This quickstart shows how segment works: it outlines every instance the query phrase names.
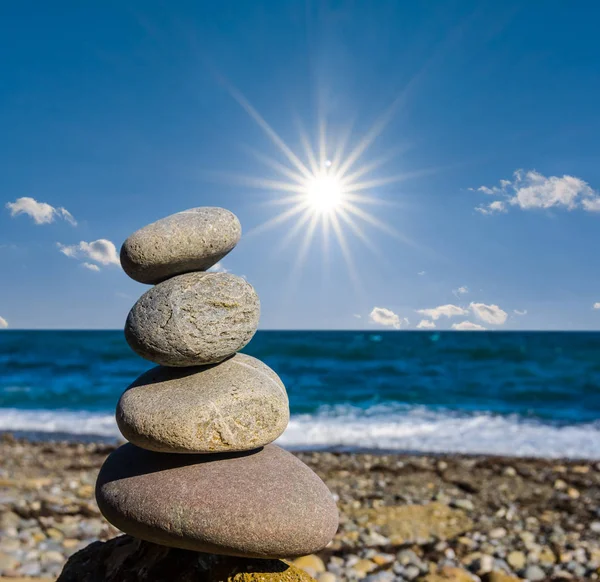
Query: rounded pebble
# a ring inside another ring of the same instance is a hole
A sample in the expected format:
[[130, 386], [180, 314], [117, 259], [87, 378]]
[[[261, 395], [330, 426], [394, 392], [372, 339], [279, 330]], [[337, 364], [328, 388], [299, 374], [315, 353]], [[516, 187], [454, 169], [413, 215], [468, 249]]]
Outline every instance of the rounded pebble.
[[121, 264], [125, 273], [138, 282], [149, 284], [155, 284], [173, 276], [189, 272], [206, 270], [215, 264], [233, 249], [241, 237], [241, 226], [236, 216], [226, 209], [215, 207], [200, 207], [177, 213], [145, 226], [128, 237], [122, 246], [120, 256]]
[[248, 343], [256, 331], [260, 313], [260, 302], [252, 286], [242, 278], [228, 273], [214, 273], [194, 272], [174, 277], [157, 285], [145, 293], [131, 309], [125, 325], [125, 337], [131, 348], [142, 357], [164, 366], [195, 366], [216, 363], [234, 354]]
[[336, 533], [338, 522], [337, 507], [328, 489], [315, 473], [293, 455], [274, 445], [268, 445], [256, 452], [215, 455], [183, 455], [151, 452], [127, 443], [112, 453], [101, 468], [96, 486], [96, 498], [101, 511], [108, 521], [121, 530], [137, 538], [163, 545], [210, 553], [265, 558], [300, 556], [317, 552], [324, 548]]
[[255, 449], [273, 441], [283, 433], [289, 420], [289, 405], [285, 387], [275, 372], [262, 362], [248, 355], [238, 354], [218, 364], [200, 368], [178, 368], [156, 367], [143, 374], [123, 393], [118, 404], [116, 418], [120, 431], [127, 440], [140, 447], [160, 452], [199, 453], [232, 452]]

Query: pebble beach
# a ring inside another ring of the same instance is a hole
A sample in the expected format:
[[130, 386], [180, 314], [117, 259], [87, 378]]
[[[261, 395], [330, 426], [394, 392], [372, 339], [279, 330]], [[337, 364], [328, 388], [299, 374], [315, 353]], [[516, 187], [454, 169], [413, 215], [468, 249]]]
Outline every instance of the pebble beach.
[[[340, 527], [333, 541], [320, 553], [296, 559], [295, 563], [321, 582], [341, 580], [442, 582], [446, 581], [595, 580], [600, 579], [600, 463], [503, 457], [303, 452], [296, 455], [322, 478], [334, 495], [340, 511]], [[106, 541], [122, 534], [103, 519], [94, 500], [94, 486], [100, 466], [116, 446], [98, 443], [34, 442], [3, 435], [0, 444], [0, 581], [55, 580], [69, 557], [96, 540]]]

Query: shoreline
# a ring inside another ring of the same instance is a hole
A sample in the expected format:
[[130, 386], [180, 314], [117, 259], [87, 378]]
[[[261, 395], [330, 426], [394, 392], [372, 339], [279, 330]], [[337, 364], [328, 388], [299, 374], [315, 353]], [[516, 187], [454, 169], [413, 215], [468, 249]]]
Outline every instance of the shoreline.
[[[287, 446], [274, 442], [279, 446], [297, 455], [317, 453], [322, 454], [347, 455], [394, 456], [419, 457], [426, 457], [440, 459], [458, 457], [468, 459], [495, 459], [502, 462], [507, 462], [519, 460], [529, 462], [546, 461], [556, 463], [595, 464], [600, 465], [600, 452], [598, 458], [576, 457], [511, 455], [492, 453], [449, 452], [387, 449], [382, 448], [343, 446], [319, 447]], [[13, 440], [32, 445], [75, 446], [81, 444], [108, 447], [112, 450], [127, 442], [121, 438], [92, 434], [77, 434], [61, 432], [40, 432], [5, 430], [0, 430], [0, 442], [4, 439]]]
[[[527, 573], [547, 576], [537, 580], [598, 580], [600, 561], [600, 462], [478, 455], [341, 452], [305, 451], [293, 452], [321, 476], [336, 497], [340, 511], [340, 529], [331, 545], [305, 565], [316, 576], [324, 568], [338, 580], [360, 580], [388, 582], [398, 579], [427, 580], [429, 570], [460, 568], [484, 580], [495, 570], [523, 579]], [[97, 539], [106, 540], [120, 534], [101, 517], [94, 499], [94, 480], [105, 457], [115, 448], [115, 444], [23, 440], [4, 434], [0, 440], [0, 577], [56, 578], [68, 556]]]

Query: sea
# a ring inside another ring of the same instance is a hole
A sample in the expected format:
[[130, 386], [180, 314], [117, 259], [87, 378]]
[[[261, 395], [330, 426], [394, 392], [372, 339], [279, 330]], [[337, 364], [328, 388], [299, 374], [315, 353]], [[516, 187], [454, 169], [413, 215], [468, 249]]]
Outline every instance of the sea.
[[[600, 459], [600, 332], [474, 332], [259, 331], [243, 351], [264, 361], [278, 373], [289, 391], [291, 424], [277, 442], [289, 450], [313, 450], [483, 454], [559, 458]], [[121, 331], [4, 331], [0, 332], [0, 430], [31, 438], [117, 441], [119, 434], [114, 418], [115, 405], [124, 388], [152, 365], [129, 350]]]

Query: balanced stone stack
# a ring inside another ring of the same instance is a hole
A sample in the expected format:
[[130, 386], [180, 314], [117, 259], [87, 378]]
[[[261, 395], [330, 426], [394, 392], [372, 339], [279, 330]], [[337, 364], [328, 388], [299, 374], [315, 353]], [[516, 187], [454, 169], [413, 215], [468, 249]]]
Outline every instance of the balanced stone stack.
[[121, 263], [126, 273], [138, 282], [155, 285], [138, 300], [128, 315], [124, 334], [133, 351], [159, 365], [141, 375], [121, 396], [116, 412], [118, 427], [129, 442], [111, 454], [100, 471], [96, 489], [97, 504], [108, 521], [131, 536], [165, 546], [215, 554], [254, 558], [281, 558], [309, 554], [325, 548], [339, 526], [336, 504], [324, 483], [307, 466], [272, 442], [285, 430], [289, 419], [289, 405], [285, 388], [276, 373], [258, 359], [237, 352], [249, 342], [258, 327], [260, 305], [253, 287], [239, 276], [207, 270], [234, 248], [242, 234], [239, 221], [231, 212], [218, 208], [196, 208], [164, 218], [133, 233], [121, 248]]

